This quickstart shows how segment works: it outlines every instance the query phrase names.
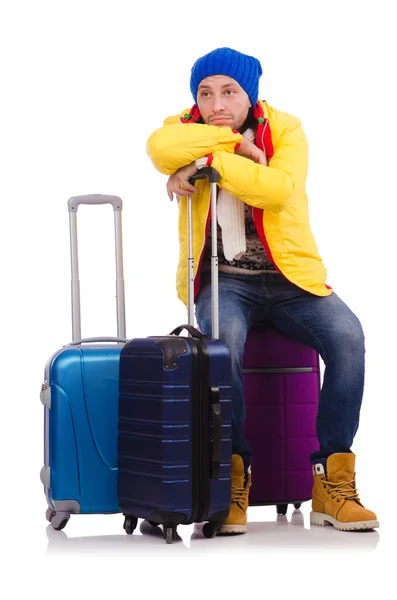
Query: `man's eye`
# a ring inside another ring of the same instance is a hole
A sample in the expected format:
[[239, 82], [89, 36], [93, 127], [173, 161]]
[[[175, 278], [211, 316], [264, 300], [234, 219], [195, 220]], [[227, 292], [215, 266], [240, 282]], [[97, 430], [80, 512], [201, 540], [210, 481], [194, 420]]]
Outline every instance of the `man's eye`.
[[227, 96], [230, 96], [234, 94], [235, 93], [234, 90], [226, 90], [225, 93]]
[[209, 96], [210, 95], [208, 91], [203, 91], [205, 92], [202, 92], [201, 96], [205, 98], [208, 98]]

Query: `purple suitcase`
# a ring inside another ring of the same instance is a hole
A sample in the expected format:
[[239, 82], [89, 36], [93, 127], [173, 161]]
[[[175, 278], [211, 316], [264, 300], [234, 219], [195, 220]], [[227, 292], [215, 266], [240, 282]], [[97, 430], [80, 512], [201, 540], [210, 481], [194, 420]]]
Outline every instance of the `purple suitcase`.
[[290, 502], [298, 509], [301, 503], [311, 499], [313, 480], [310, 458], [310, 453], [319, 449], [316, 434], [316, 418], [320, 389], [320, 380], [319, 357], [315, 351], [269, 327], [260, 327], [256, 324], [249, 332], [245, 347], [243, 362], [244, 389], [246, 406], [245, 437], [252, 450], [252, 485], [250, 493], [250, 505], [276, 505], [278, 514], [286, 514]]

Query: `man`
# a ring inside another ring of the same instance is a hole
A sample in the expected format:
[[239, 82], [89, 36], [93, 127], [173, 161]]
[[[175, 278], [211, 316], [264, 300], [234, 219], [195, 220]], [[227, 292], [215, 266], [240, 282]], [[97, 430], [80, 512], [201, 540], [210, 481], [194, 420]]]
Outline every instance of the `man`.
[[[193, 249], [195, 268], [195, 296], [197, 323], [204, 333], [211, 334], [210, 256], [211, 252], [209, 185], [201, 181], [194, 187], [187, 180], [200, 168], [209, 164], [220, 173], [218, 200], [219, 300], [219, 336], [230, 348], [232, 359], [232, 447], [232, 498], [229, 516], [219, 534], [246, 533], [247, 527], [246, 514], [251, 477], [251, 452], [243, 436], [245, 412], [243, 392], [242, 359], [246, 336], [259, 309], [280, 332], [315, 349], [322, 357], [325, 367], [317, 419], [317, 434], [320, 450], [311, 455], [314, 480], [312, 500], [311, 524], [323, 525], [330, 523], [340, 530], [378, 528], [377, 516], [361, 504], [357, 493], [355, 479], [355, 456], [351, 448], [358, 426], [364, 386], [364, 336], [359, 320], [326, 283], [326, 272], [310, 228], [305, 185], [308, 167], [308, 146], [299, 120], [258, 100], [258, 86], [262, 68], [257, 59], [229, 48], [218, 48], [197, 60], [192, 68], [190, 86], [195, 103], [193, 108], [166, 120], [163, 127], [152, 134], [147, 142], [147, 151], [155, 167], [168, 176], [167, 189], [169, 197], [193, 194]], [[187, 255], [186, 202], [179, 202], [180, 258], [177, 275], [178, 297], [187, 305]]]

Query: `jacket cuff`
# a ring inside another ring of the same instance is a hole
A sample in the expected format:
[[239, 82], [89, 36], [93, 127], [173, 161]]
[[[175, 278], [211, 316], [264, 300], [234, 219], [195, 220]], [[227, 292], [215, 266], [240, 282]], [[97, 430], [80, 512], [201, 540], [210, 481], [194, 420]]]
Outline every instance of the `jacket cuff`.
[[212, 161], [208, 162], [211, 155], [203, 157], [195, 160], [195, 164], [198, 169], [205, 167], [210, 165]]
[[[241, 142], [238, 142], [235, 146], [234, 148], [234, 152], [236, 152], [239, 148], [241, 144]], [[233, 128], [233, 133], [240, 135], [241, 135], [239, 131], [234, 129]]]

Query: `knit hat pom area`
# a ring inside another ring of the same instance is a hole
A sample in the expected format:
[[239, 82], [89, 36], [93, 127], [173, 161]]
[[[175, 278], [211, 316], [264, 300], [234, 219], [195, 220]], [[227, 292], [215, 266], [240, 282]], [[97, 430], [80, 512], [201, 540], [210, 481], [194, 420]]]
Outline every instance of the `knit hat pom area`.
[[197, 92], [200, 82], [207, 77], [214, 75], [223, 75], [228, 76], [238, 82], [248, 95], [252, 106], [256, 105], [258, 98], [259, 79], [262, 74], [262, 68], [259, 60], [254, 57], [244, 54], [231, 48], [223, 47], [214, 50], [198, 59], [194, 64], [191, 71], [190, 88], [195, 102], [197, 103]]

